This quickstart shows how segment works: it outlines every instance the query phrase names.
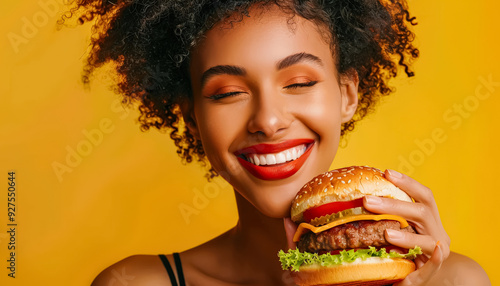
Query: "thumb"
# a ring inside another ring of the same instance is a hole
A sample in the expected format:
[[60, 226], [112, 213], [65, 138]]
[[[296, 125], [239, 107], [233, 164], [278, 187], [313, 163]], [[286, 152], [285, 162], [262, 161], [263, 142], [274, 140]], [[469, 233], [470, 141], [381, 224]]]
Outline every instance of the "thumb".
[[297, 243], [293, 242], [293, 237], [297, 229], [297, 225], [288, 217], [287, 217], [283, 219], [284, 221], [284, 227], [287, 239], [287, 241], [289, 249], [294, 249], [296, 248], [296, 244]]

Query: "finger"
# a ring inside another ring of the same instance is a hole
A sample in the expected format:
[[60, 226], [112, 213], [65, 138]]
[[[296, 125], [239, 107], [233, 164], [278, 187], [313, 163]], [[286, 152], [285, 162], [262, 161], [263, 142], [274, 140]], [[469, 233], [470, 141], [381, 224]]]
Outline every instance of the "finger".
[[408, 176], [400, 173], [396, 171], [387, 169], [384, 174], [386, 178], [398, 187], [404, 191], [416, 201], [428, 206], [436, 221], [438, 225], [442, 228], [442, 224], [437, 206], [432, 191], [427, 187], [421, 184], [415, 180]]
[[419, 232], [425, 234], [433, 233], [436, 229], [436, 221], [429, 207], [421, 203], [406, 202], [394, 199], [368, 195], [364, 197], [364, 207], [368, 210], [375, 213], [383, 213], [397, 215], [402, 217], [414, 223], [419, 228]]
[[426, 256], [428, 255], [419, 255], [419, 257], [418, 255], [414, 261], [416, 265], [416, 268], [419, 269], [425, 265], [425, 263], [430, 259]]
[[431, 236], [427, 235], [417, 234], [405, 232], [400, 231], [392, 229], [385, 229], [385, 237], [387, 241], [391, 244], [407, 249], [411, 249], [417, 246], [421, 247], [423, 253], [430, 255], [432, 254], [435, 248], [436, 242]]
[[423, 285], [433, 277], [437, 272], [440, 268], [444, 259], [442, 253], [441, 244], [437, 243], [434, 249], [432, 256], [424, 266], [408, 275], [404, 280], [394, 285], [397, 286], [408, 286]]
[[400, 173], [396, 171], [387, 169], [384, 174], [386, 178], [390, 181], [395, 185], [404, 191], [417, 202], [421, 202], [425, 204], [431, 205], [435, 205], [435, 202], [433, 194], [431, 190], [417, 181], [406, 175]]
[[284, 221], [284, 227], [286, 235], [288, 247], [290, 249], [294, 249], [296, 248], [296, 244], [297, 243], [293, 242], [293, 237], [297, 229], [297, 225], [288, 217], [287, 217], [283, 219]]

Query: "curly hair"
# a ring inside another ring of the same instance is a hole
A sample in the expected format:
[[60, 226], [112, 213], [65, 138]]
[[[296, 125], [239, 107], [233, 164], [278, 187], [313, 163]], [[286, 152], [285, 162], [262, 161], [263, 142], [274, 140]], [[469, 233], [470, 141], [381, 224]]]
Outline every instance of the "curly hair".
[[[388, 95], [394, 91], [388, 84], [389, 80], [397, 75], [399, 68], [403, 68], [407, 76], [414, 76], [410, 66], [420, 53], [413, 45], [414, 34], [408, 27], [416, 24], [415, 17], [410, 16], [406, 1], [390, 0], [198, 0], [75, 0], [74, 6], [61, 18], [59, 25], [70, 19], [77, 19], [79, 24], [95, 21], [92, 30], [91, 47], [83, 73], [83, 82], [88, 83], [94, 70], [107, 63], [113, 63], [118, 76], [116, 91], [123, 95], [124, 104], [139, 103], [141, 130], [145, 131], [152, 127], [162, 130], [168, 130], [177, 148], [178, 155], [189, 163], [195, 158], [206, 165], [205, 155], [201, 142], [192, 136], [184, 126], [179, 104], [192, 98], [189, 70], [190, 52], [210, 29], [230, 16], [232, 21], [240, 21], [249, 15], [249, 9], [254, 5], [276, 5], [292, 16], [298, 15], [322, 27], [331, 42], [339, 74], [347, 74], [353, 71], [357, 72], [359, 79], [359, 100], [357, 112], [351, 121], [342, 124], [341, 135], [354, 129], [355, 123], [372, 111], [381, 97]], [[211, 168], [206, 177], [212, 178], [218, 174]]]

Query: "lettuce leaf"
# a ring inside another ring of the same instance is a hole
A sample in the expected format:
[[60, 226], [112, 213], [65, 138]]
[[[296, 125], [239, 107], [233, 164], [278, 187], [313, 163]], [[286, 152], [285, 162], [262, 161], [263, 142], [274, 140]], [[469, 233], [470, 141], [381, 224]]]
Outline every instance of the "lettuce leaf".
[[282, 250], [279, 251], [278, 256], [282, 265], [283, 270], [299, 271], [299, 267], [303, 265], [311, 265], [315, 264], [323, 266], [329, 266], [352, 262], [359, 258], [363, 260], [371, 257], [390, 258], [400, 258], [413, 259], [418, 255], [423, 253], [420, 247], [416, 246], [415, 248], [409, 250], [407, 254], [401, 254], [393, 251], [388, 253], [384, 247], [378, 250], [374, 247], [369, 247], [369, 249], [349, 250], [342, 250], [339, 254], [333, 255], [329, 253], [319, 255], [318, 253], [301, 252], [297, 249], [293, 250], [289, 249], [286, 253]]

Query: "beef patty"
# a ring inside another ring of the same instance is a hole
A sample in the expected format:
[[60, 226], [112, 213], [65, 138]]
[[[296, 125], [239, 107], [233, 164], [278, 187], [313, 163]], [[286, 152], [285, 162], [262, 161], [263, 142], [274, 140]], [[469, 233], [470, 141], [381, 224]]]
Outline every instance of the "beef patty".
[[323, 251], [330, 251], [342, 249], [361, 248], [365, 248], [369, 246], [379, 247], [380, 246], [390, 245], [386, 240], [384, 236], [384, 230], [388, 228], [408, 232], [415, 233], [414, 229], [410, 226], [402, 229], [400, 227], [400, 223], [396, 221], [386, 220], [380, 221], [357, 221], [344, 224], [330, 229], [317, 234], [310, 232], [303, 235], [297, 245], [298, 249], [302, 252], [306, 251], [311, 253]]

